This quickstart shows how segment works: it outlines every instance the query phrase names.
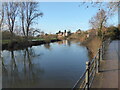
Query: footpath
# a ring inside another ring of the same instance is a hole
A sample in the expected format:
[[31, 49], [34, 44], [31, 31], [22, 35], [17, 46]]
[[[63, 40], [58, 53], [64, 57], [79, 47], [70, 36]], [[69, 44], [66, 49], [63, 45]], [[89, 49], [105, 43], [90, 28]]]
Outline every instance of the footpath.
[[120, 90], [120, 40], [115, 40], [111, 42], [107, 48], [107, 49], [104, 56], [104, 60], [101, 61], [100, 66], [100, 72], [98, 74], [97, 73], [95, 77], [92, 85], [91, 88], [112, 88], [116, 90]]

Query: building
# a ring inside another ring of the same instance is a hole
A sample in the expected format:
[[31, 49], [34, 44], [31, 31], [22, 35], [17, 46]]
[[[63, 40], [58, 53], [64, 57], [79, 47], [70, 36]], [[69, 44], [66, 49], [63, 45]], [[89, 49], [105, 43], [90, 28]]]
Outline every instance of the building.
[[59, 37], [67, 37], [70, 33], [65, 30], [63, 31], [65, 32], [58, 31], [60, 32], [56, 33], [58, 36]]
[[80, 34], [82, 32], [79, 28], [75, 33]]

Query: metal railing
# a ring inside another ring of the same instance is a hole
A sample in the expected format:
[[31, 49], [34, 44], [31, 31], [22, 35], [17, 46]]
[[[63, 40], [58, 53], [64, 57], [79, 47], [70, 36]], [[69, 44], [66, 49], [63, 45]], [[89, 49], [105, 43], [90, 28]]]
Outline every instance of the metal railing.
[[111, 40], [109, 39], [105, 41], [104, 41], [101, 46], [98, 50], [97, 55], [96, 53], [96, 57], [95, 55], [94, 57], [91, 61], [87, 61], [86, 64], [86, 69], [84, 73], [83, 74], [75, 84], [72, 89], [74, 90], [77, 89], [78, 90], [78, 89], [82, 90], [86, 90], [87, 89], [88, 90], [91, 86], [93, 81], [96, 74], [97, 73], [99, 73], [100, 69], [99, 71], [100, 67], [100, 61], [103, 60], [103, 57], [105, 53], [106, 47], [104, 47], [109, 45], [107, 44], [109, 44]]

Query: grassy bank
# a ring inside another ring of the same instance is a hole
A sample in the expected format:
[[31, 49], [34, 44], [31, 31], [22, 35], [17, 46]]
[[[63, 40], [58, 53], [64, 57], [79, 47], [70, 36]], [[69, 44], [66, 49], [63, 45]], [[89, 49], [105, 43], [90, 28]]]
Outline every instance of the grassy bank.
[[30, 40], [2, 40], [2, 50], [7, 49], [7, 50], [16, 49], [14, 50], [19, 49], [23, 49], [27, 47], [30, 47], [34, 45], [39, 45], [53, 42], [60, 41], [59, 39], [55, 38], [51, 38], [49, 41], [44, 39], [37, 39], [35, 38], [34, 40], [34, 38]]
[[74, 33], [76, 34], [73, 34], [69, 37], [67, 38], [70, 40], [76, 40], [82, 43], [81, 44], [81, 45], [86, 46], [88, 50], [89, 57], [92, 59], [96, 54], [98, 50], [98, 47], [99, 49], [102, 42], [101, 38], [95, 35], [93, 36], [91, 36], [87, 38], [87, 33], [78, 34]]
[[102, 43], [102, 41], [100, 37], [94, 36], [95, 37], [91, 37], [80, 43], [85, 46], [86, 46], [89, 52], [90, 59], [91, 58], [93, 58], [96, 54], [98, 50], [98, 47], [99, 49]]
[[19, 49], [23, 49], [27, 47], [30, 47], [34, 45], [39, 45], [53, 42], [60, 41], [57, 37], [56, 39], [56, 36], [52, 35], [48, 35], [43, 37], [44, 36], [40, 37], [29, 37], [31, 36], [27, 37], [14, 35], [11, 35], [10, 32], [6, 31], [4, 32], [2, 32], [2, 38], [0, 46], [1, 44], [2, 46], [2, 50], [6, 50], [5, 49], [9, 50], [16, 49], [14, 50]]

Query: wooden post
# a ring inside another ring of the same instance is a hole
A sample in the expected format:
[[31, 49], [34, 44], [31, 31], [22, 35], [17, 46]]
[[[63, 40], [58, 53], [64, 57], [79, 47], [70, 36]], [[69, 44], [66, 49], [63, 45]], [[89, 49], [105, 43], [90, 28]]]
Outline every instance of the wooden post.
[[87, 90], [89, 90], [89, 68], [90, 62], [88, 60], [86, 63], [86, 72], [87, 70], [86, 75], [86, 80]]
[[103, 46], [104, 42], [103, 41], [102, 46], [102, 53], [101, 51], [102, 55], [102, 58], [101, 59], [103, 60], [104, 48], [104, 44]]
[[103, 53], [104, 56], [105, 52], [105, 47], [106, 41], [104, 41], [103, 47], [104, 45], [103, 50], [104, 50]]
[[[96, 57], [93, 59], [95, 59], [94, 62], [94, 68], [96, 68]], [[95, 73], [96, 73], [96, 72], [95, 71]]]
[[98, 73], [100, 69], [100, 65], [101, 55], [101, 49], [99, 47], [98, 59]]
[[102, 47], [100, 50], [100, 61], [102, 61]]
[[96, 57], [96, 73], [100, 72], [99, 71], [99, 57]]

